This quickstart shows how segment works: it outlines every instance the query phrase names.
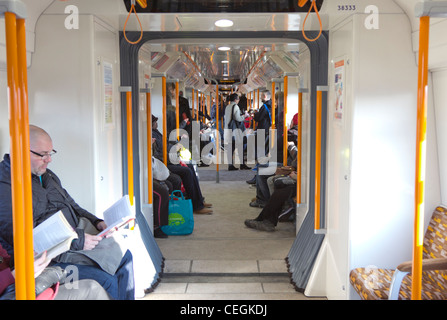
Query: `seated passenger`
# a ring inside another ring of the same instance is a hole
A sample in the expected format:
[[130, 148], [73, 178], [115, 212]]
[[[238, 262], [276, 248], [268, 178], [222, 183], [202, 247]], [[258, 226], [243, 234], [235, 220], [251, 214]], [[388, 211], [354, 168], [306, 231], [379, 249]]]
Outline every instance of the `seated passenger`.
[[[54, 153], [52, 141], [47, 132], [37, 126], [30, 126], [31, 171], [32, 175], [33, 221], [36, 226], [57, 212], [61, 210], [67, 220], [77, 233], [78, 239], [73, 240], [70, 250], [56, 257], [52, 262], [64, 269], [69, 265], [73, 265], [78, 269], [79, 279], [94, 279], [106, 289], [113, 299], [128, 300], [134, 300], [134, 283], [132, 255], [128, 250], [124, 255], [119, 245], [112, 237], [104, 238], [85, 232], [81, 224], [87, 224], [98, 232], [107, 228], [105, 222], [79, 206], [63, 188], [60, 180], [55, 173], [47, 168]], [[13, 238], [11, 188], [11, 170], [10, 157], [7, 153], [0, 165], [0, 242], [10, 255], [13, 256]]]
[[[87, 279], [71, 283], [67, 286], [62, 285], [64, 274], [63, 270], [59, 268], [47, 268], [49, 261], [46, 261], [46, 252], [43, 255], [34, 261], [34, 276], [36, 279], [36, 300], [108, 300], [111, 298], [104, 289], [96, 281]], [[0, 263], [0, 300], [11, 300], [15, 299], [15, 272], [9, 268], [10, 257], [0, 244], [0, 256], [2, 263]]]
[[[247, 227], [263, 231], [267, 231], [271, 232], [274, 231], [281, 213], [283, 205], [287, 200], [296, 195], [296, 185], [288, 185], [283, 188], [275, 189], [269, 200], [257, 218], [253, 219], [248, 219], [244, 222]], [[289, 173], [289, 177], [296, 181], [297, 177], [295, 172]]]
[[[168, 236], [162, 231], [161, 226], [168, 225], [169, 207], [169, 194], [173, 192], [172, 184], [167, 180], [170, 175], [168, 168], [161, 161], [156, 158], [152, 157], [153, 199], [153, 215], [154, 233], [154, 237], [159, 238], [167, 238]], [[152, 144], [156, 141], [153, 137]]]
[[[173, 164], [168, 161], [167, 167], [170, 172], [180, 177], [186, 191], [187, 195], [192, 201], [193, 209], [194, 213], [199, 214], [210, 214], [213, 212], [210, 208], [212, 205], [205, 202], [201, 192], [200, 186], [194, 169], [191, 164], [184, 166], [180, 164]], [[156, 139], [153, 145], [154, 156], [161, 161], [163, 161], [163, 155], [162, 151], [163, 141], [163, 136], [158, 130], [158, 124], [157, 122], [158, 118], [152, 115], [152, 137]], [[168, 146], [168, 150], [170, 149]]]

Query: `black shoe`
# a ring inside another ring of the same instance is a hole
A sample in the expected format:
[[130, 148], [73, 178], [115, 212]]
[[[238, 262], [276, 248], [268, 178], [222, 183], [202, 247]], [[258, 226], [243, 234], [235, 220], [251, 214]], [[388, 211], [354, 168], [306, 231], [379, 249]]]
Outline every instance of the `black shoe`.
[[241, 170], [251, 170], [251, 168], [244, 164], [243, 163], [240, 167]]
[[264, 208], [265, 206], [265, 204], [260, 201], [256, 199], [256, 200], [253, 201], [249, 203], [250, 208], [251, 207], [255, 207]]
[[256, 185], [256, 177], [255, 175], [252, 179], [248, 180], [246, 180], [246, 183], [254, 185], [255, 183]]
[[282, 211], [278, 217], [278, 221], [282, 222], [286, 222], [290, 221], [290, 217], [294, 214], [296, 210], [295, 206], [290, 206]]
[[238, 168], [232, 165], [229, 165], [228, 170], [228, 171], [232, 171], [239, 170]]
[[162, 228], [156, 228], [154, 231], [154, 237], [157, 238], [168, 238], [168, 235], [165, 234], [161, 229]]

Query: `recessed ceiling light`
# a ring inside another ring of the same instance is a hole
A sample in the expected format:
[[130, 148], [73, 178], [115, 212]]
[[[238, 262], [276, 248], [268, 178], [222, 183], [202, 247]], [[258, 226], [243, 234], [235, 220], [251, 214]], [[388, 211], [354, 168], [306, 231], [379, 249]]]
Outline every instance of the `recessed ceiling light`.
[[222, 46], [217, 48], [219, 49], [217, 50], [224, 51], [229, 51], [231, 48], [227, 46]]
[[233, 22], [232, 20], [224, 19], [220, 19], [222, 20], [218, 20], [215, 22], [215, 26], [220, 27], [229, 27], [233, 26]]

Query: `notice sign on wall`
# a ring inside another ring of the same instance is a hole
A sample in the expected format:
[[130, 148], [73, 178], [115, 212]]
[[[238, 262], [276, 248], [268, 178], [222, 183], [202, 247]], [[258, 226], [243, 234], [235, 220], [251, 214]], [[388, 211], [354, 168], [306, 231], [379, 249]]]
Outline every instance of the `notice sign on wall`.
[[334, 63], [334, 81], [335, 99], [334, 112], [333, 117], [334, 115], [334, 120], [343, 121], [344, 105], [344, 80], [345, 60], [340, 60]]
[[103, 64], [103, 93], [104, 115], [104, 123], [106, 126], [110, 126], [114, 125], [113, 94], [113, 64], [103, 60], [102, 66]]

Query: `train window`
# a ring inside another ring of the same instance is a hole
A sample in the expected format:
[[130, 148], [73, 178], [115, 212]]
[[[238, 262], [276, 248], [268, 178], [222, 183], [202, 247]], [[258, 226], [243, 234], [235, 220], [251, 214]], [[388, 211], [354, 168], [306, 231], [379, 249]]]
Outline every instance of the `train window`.
[[[310, 1], [302, 7], [298, 7], [298, 0], [279, 0], [275, 1], [269, 0], [240, 0], [236, 1], [232, 0], [216, 0], [212, 1], [208, 0], [151, 0], [148, 3], [146, 8], [141, 8], [138, 4], [135, 10], [139, 13], [204, 13], [227, 12], [270, 12], [285, 12], [307, 12], [311, 3]], [[131, 5], [131, 0], [124, 0], [127, 9], [129, 12]], [[317, 7], [319, 11], [324, 1], [325, 0], [317, 0]]]

